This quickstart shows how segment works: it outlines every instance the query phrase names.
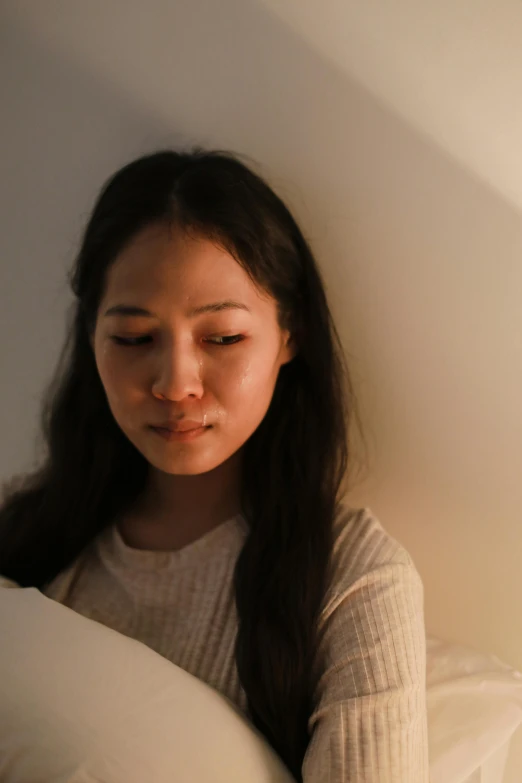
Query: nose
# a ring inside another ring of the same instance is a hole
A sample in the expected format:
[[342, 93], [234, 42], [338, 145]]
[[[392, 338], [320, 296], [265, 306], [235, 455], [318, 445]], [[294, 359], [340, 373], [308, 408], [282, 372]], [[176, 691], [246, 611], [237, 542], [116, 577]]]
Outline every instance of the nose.
[[201, 368], [201, 363], [196, 356], [188, 351], [177, 350], [168, 353], [163, 353], [159, 359], [154, 376], [152, 387], [153, 395], [175, 401], [180, 400], [188, 396], [200, 397], [202, 393]]

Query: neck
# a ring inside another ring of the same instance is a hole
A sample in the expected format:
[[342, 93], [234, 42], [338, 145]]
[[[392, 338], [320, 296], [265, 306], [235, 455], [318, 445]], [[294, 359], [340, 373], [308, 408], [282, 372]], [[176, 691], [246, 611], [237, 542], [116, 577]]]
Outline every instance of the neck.
[[178, 549], [196, 540], [228, 519], [240, 512], [240, 474], [239, 465], [240, 456], [238, 452], [228, 460], [210, 472], [194, 475], [172, 475], [151, 467], [145, 490], [119, 525], [121, 535], [127, 544], [134, 548], [162, 551]]

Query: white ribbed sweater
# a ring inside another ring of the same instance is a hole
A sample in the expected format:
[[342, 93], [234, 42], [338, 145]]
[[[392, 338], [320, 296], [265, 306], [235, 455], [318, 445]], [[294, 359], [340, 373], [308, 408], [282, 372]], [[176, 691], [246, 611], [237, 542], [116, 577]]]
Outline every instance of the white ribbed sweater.
[[[353, 509], [342, 503], [335, 522], [334, 572], [322, 606], [321, 623], [324, 630], [319, 653], [322, 671], [309, 721], [310, 741], [302, 768], [304, 783], [429, 783], [425, 678], [427, 674], [423, 584], [409, 553], [385, 531], [369, 509]], [[245, 694], [239, 681], [234, 656], [237, 622], [232, 581], [234, 566], [248, 531], [245, 520], [239, 514], [177, 552], [155, 552], [133, 549], [124, 542], [116, 525], [105, 530], [70, 568], [60, 574], [43, 592], [49, 597], [98, 622], [138, 640], [224, 694], [249, 718]]]

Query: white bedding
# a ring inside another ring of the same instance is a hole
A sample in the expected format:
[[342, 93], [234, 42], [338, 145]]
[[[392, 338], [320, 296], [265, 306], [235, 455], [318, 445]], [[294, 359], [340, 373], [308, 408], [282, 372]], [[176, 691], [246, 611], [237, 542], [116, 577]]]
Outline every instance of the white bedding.
[[[192, 783], [291, 783], [291, 776], [267, 743], [222, 695], [144, 645], [68, 609], [33, 588], [21, 588], [0, 578], [0, 783]], [[522, 721], [522, 675], [494, 658], [428, 636], [427, 643], [427, 696], [431, 783], [501, 783], [509, 740]]]
[[186, 783], [289, 783], [292, 779], [275, 753], [222, 695], [144, 645], [84, 617], [42, 595], [36, 588], [0, 589], [0, 626], [3, 635], [0, 650], [0, 779], [1, 783]]

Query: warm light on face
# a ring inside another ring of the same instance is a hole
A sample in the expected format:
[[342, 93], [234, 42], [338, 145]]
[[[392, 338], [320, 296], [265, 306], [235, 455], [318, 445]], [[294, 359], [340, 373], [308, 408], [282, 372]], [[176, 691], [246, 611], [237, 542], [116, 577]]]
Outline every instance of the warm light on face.
[[[258, 291], [246, 273], [231, 255], [208, 240], [154, 226], [144, 230], [125, 249], [110, 268], [96, 326], [93, 342], [97, 366], [110, 408], [121, 430], [151, 464], [163, 471], [174, 474], [195, 474], [212, 470], [236, 453], [257, 428], [268, 410], [281, 365], [294, 357], [286, 342], [289, 336], [278, 327], [275, 300]], [[149, 429], [150, 425], [181, 415], [213, 425], [202, 437], [191, 441], [165, 440]]]

